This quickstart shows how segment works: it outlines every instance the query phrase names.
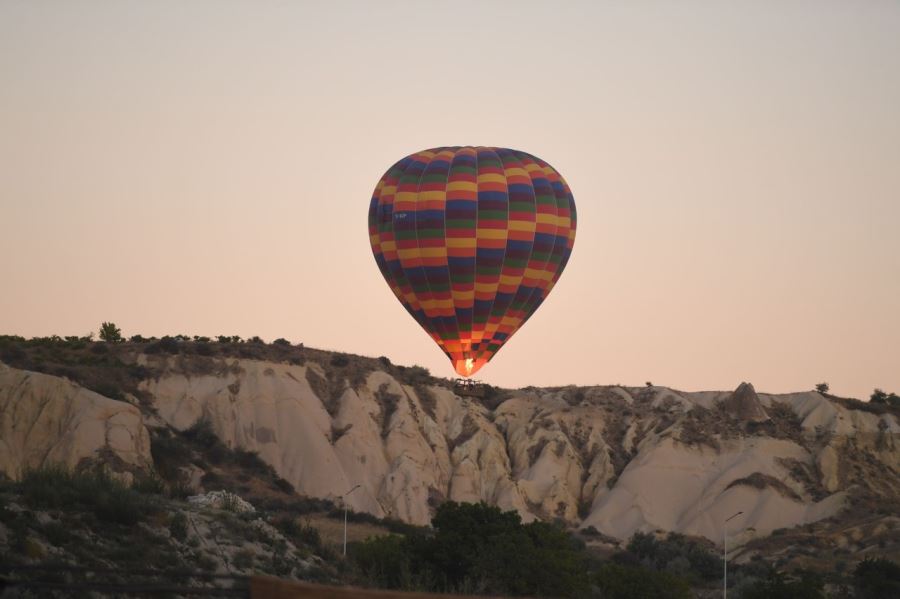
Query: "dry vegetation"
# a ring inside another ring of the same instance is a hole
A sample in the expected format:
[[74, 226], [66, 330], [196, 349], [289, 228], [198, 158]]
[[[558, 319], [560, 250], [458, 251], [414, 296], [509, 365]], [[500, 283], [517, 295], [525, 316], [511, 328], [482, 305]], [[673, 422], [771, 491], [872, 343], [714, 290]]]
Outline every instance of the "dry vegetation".
[[771, 476], [756, 472], [746, 477], [732, 481], [726, 488], [726, 489], [741, 485], [748, 486], [758, 489], [772, 488], [783, 496], [796, 501], [800, 501], [801, 497], [793, 490], [781, 481]]
[[[0, 336], [0, 360], [12, 366], [62, 376], [114, 399], [135, 401], [147, 412], [152, 411], [139, 387], [141, 381], [171, 371], [193, 376], [241, 374], [236, 358], [309, 365], [305, 379], [333, 417], [339, 408], [341, 395], [349, 388], [362, 388], [372, 371], [383, 370], [415, 391], [423, 410], [434, 419], [436, 403], [433, 387], [452, 387], [450, 381], [433, 377], [425, 368], [396, 366], [386, 358], [371, 358], [312, 349], [282, 341], [268, 344], [255, 340], [189, 338], [180, 336], [110, 343], [84, 338], [49, 338], [29, 340]], [[227, 449], [203, 420], [183, 433], [164, 427], [151, 428], [153, 457], [158, 478], [139, 479], [135, 493], [151, 495], [170, 510], [170, 516], [155, 516], [158, 510], [148, 509], [149, 518], [140, 525], [150, 529], [152, 554], [143, 558], [162, 567], [167, 559], [158, 555], [173, 539], [192, 537], [182, 531], [183, 497], [192, 492], [227, 489], [258, 506], [297, 553], [286, 556], [274, 538], [260, 541], [254, 550], [227, 554], [229, 567], [300, 576], [300, 562], [313, 555], [331, 557], [342, 532], [341, 509], [330, 502], [301, 497], [254, 453]], [[670, 436], [687, 445], [720, 449], [720, 441], [748, 435], [790, 440], [810, 450], [829, 440], [804, 434], [798, 417], [788, 405], [775, 402], [766, 407], [770, 420], [759, 423], [740, 421], [721, 409], [695, 406], [687, 412], [673, 399], [651, 408], [659, 389], [650, 387], [624, 390], [634, 401], [630, 405], [614, 387], [579, 388], [570, 386], [540, 392], [545, 396], [552, 392], [567, 403], [566, 414], [588, 405], [603, 412], [605, 447], [590, 441], [586, 429], [565, 423], [538, 409], [527, 430], [540, 439], [527, 450], [532, 465], [545, 450], [564, 452], [567, 444], [574, 448], [586, 478], [600, 451], [607, 451], [614, 471], [608, 483], [612, 487], [635, 453], [624, 448], [628, 428], [634, 423], [633, 447], [648, 435]], [[740, 551], [745, 555], [765, 554], [783, 568], [847, 569], [855, 555], [865, 552], [900, 559], [900, 474], [875, 456], [871, 449], [851, 439], [840, 453], [840, 486], [850, 490], [846, 508], [839, 516], [753, 541]], [[50, 547], [72, 547], [68, 560], [88, 560], [73, 547], [83, 543], [83, 514], [96, 508], [80, 505], [78, 518], [56, 513], [49, 524], [18, 522], [14, 548], [23, 555], [47, 555]], [[827, 497], [816, 464], [783, 458], [780, 462], [812, 500]], [[350, 542], [389, 530], [403, 531], [403, 524], [350, 513]], [[385, 436], [397, 407], [405, 400], [415, 412], [415, 403], [382, 385], [374, 395], [381, 407], [380, 426]], [[239, 517], [216, 515], [204, 526], [226, 538], [254, 534]], [[773, 477], [755, 473], [729, 484], [773, 489], [792, 500], [800, 499], [796, 491]], [[895, 407], [826, 396], [844, 407], [880, 414], [900, 412]], [[448, 443], [451, 452], [479, 432], [479, 423], [466, 415], [460, 433]], [[490, 412], [513, 393], [488, 386], [482, 402]], [[201, 551], [181, 551], [180, 558], [210, 569], [219, 568]], [[893, 439], [883, 431], [875, 443], [875, 450], [887, 451]], [[445, 500], [438, 489], [429, 489], [429, 504], [435, 507]], [[336, 573], [317, 561], [320, 567], [309, 576], [326, 578]], [[332, 444], [349, 431], [349, 426], [331, 429]], [[110, 563], [127, 545], [108, 545]], [[569, 443], [544, 436], [549, 431], [562, 431]], [[288, 557], [296, 561], [285, 570]], [[581, 514], [589, 505], [578, 506]]]

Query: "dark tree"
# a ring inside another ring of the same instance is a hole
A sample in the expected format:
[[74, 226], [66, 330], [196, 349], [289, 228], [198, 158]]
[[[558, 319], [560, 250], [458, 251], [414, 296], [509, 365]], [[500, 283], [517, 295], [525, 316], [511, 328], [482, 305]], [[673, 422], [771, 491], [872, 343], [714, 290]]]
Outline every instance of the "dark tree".
[[821, 579], [816, 574], [806, 571], [801, 572], [795, 579], [788, 579], [784, 574], [774, 571], [764, 580], [760, 580], [754, 583], [741, 594], [742, 599], [824, 599], [824, 585]]
[[878, 404], [887, 404], [888, 394], [881, 389], [877, 388], [872, 391], [873, 392], [870, 397], [870, 402]]
[[594, 574], [592, 581], [600, 591], [602, 597], [614, 599], [644, 599], [648, 598], [663, 599], [688, 599], [692, 596], [689, 585], [684, 579], [667, 572], [659, 572], [636, 565], [627, 565], [611, 562], [606, 562]]
[[870, 558], [859, 563], [854, 571], [854, 585], [857, 591], [857, 596], [863, 599], [888, 599], [900, 597], [900, 565], [893, 561], [881, 558], [875, 559]]
[[517, 512], [503, 512], [499, 508], [482, 503], [476, 504], [445, 502], [438, 508], [432, 523], [435, 530], [433, 536], [411, 535], [403, 539], [381, 537], [359, 545], [354, 553], [356, 563], [376, 584], [393, 588], [416, 588], [438, 591], [464, 592], [482, 594], [568, 597], [584, 595], [589, 590], [584, 558], [569, 535], [561, 528], [550, 524], [535, 522], [523, 525]]
[[124, 340], [121, 334], [121, 330], [113, 322], [102, 322], [99, 333], [99, 338], [104, 341], [110, 343], [118, 343]]

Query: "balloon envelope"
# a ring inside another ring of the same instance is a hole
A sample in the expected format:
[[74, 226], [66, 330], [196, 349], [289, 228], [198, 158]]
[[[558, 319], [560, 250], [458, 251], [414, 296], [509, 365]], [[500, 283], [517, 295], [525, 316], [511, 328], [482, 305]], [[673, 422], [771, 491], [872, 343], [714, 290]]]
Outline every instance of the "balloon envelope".
[[543, 160], [524, 152], [498, 147], [447, 147], [421, 151], [397, 161], [377, 183], [370, 206], [368, 222], [371, 246], [380, 271], [401, 303], [447, 355], [459, 375], [469, 377], [485, 365], [540, 306], [559, 278], [571, 254], [576, 230], [576, 213], [573, 195], [561, 175]]

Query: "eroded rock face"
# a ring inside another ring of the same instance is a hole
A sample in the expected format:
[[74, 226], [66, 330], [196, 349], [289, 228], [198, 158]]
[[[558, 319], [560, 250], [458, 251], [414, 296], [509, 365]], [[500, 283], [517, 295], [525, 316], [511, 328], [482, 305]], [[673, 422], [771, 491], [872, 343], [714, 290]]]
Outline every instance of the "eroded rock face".
[[[358, 484], [360, 488], [346, 499], [352, 509], [426, 525], [441, 500], [484, 501], [521, 514], [524, 520], [561, 518], [573, 526], [591, 527], [624, 541], [637, 531], [665, 530], [700, 535], [721, 543], [724, 519], [740, 510], [744, 514], [731, 521], [731, 534], [747, 538], [833, 516], [847, 503], [847, 494], [862, 488], [873, 497], [900, 496], [900, 425], [894, 417], [850, 409], [816, 393], [757, 394], [750, 384], [731, 392], [685, 393], [662, 387], [631, 388], [613, 387], [530, 389], [513, 392], [492, 408], [436, 385], [423, 394], [382, 370], [347, 371], [310, 361], [303, 365], [225, 358], [200, 373], [178, 366], [175, 358], [155, 356], [152, 376], [140, 385], [157, 412], [145, 418], [183, 430], [204, 418], [226, 445], [256, 452], [303, 495], [336, 499]], [[99, 396], [65, 380], [0, 366], [0, 468], [14, 476], [22, 468], [57, 461], [72, 465], [103, 452], [114, 452], [123, 462], [137, 466], [149, 464], [149, 440], [136, 407]]]
[[126, 479], [130, 470], [149, 470], [152, 466], [149, 436], [138, 408], [127, 403], [110, 399], [83, 388], [63, 378], [15, 369], [0, 364], [0, 472], [16, 479], [24, 470], [51, 464], [63, 464], [73, 469], [88, 461], [102, 461], [121, 472]]
[[[353, 386], [313, 362], [304, 366], [235, 360], [226, 375], [190, 376], [176, 373], [145, 382], [145, 390], [154, 396], [160, 416], [182, 430], [204, 416], [228, 445], [256, 451], [302, 493], [335, 499], [357, 484], [362, 485], [347, 501], [355, 509], [423, 524], [429, 522], [434, 507], [442, 500], [483, 501], [520, 512], [524, 520], [560, 518], [575, 526], [590, 527], [625, 540], [636, 531], [671, 530], [721, 540], [723, 519], [740, 510], [745, 514], [731, 522], [734, 528], [753, 536], [831, 516], [844, 506], [847, 478], [841, 474], [847, 438], [878, 451], [885, 468], [900, 468], [894, 437], [900, 432], [896, 419], [847, 410], [812, 392], [779, 396], [759, 394], [747, 383], [732, 393], [713, 392], [688, 394], [661, 387], [630, 389], [615, 387], [540, 389], [517, 392], [494, 409], [435, 386], [426, 406], [414, 390], [381, 371], [369, 372], [364, 383]], [[748, 422], [765, 424], [757, 430], [742, 425]], [[772, 424], [769, 409], [781, 416]]]

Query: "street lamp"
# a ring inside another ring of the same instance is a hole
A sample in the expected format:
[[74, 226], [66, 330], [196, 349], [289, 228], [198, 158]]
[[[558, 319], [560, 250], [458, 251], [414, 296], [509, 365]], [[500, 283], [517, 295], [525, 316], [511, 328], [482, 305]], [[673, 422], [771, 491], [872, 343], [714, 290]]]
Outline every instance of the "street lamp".
[[347, 510], [346, 497], [362, 485], [358, 484], [351, 489], [342, 496], [342, 502], [344, 506], [344, 520], [343, 543], [343, 556], [346, 557], [347, 547]]
[[744, 513], [740, 511], [727, 518], [724, 522], [724, 533], [723, 531], [724, 537], [723, 549], [724, 553], [724, 569], [723, 598], [727, 599], [727, 523], [734, 518], [739, 515]]

